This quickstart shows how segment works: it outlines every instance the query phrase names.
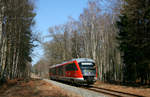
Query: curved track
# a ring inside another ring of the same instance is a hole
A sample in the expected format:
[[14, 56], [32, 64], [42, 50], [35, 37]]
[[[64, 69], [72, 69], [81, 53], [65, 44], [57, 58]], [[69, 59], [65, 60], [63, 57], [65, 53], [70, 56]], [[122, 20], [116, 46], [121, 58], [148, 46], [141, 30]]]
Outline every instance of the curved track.
[[93, 86], [88, 86], [76, 84], [67, 83], [65, 82], [66, 83], [62, 82], [65, 84], [76, 87], [91, 91], [102, 94], [107, 95], [111, 97], [146, 97], [144, 96], [138, 95], [130, 93], [123, 92], [109, 89], [99, 87]]
[[92, 91], [105, 94], [106, 95], [108, 95], [114, 97], [145, 97], [143, 96], [134, 94], [122, 92], [114, 90], [107, 89], [93, 86], [88, 86], [90, 87], [82, 87], [82, 88]]

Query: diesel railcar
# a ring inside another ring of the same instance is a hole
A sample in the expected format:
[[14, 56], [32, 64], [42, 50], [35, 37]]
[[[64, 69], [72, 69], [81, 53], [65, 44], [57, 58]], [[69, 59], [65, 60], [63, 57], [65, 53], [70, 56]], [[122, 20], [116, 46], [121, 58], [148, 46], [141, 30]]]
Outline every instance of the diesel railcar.
[[50, 79], [63, 81], [67, 81], [72, 83], [83, 84], [93, 84], [97, 79], [97, 71], [96, 66], [94, 60], [86, 58], [79, 58], [77, 59], [73, 59], [69, 61], [54, 65], [49, 68], [49, 73]]

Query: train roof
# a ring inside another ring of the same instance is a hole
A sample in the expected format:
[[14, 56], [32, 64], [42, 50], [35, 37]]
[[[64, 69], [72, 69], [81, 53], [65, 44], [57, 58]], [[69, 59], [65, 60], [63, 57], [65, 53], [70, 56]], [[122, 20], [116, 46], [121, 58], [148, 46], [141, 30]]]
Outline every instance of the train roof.
[[86, 62], [84, 61], [88, 62], [86, 61], [95, 63], [95, 61], [89, 58], [78, 58], [76, 59], [72, 59], [68, 61], [63, 62], [63, 63], [50, 66], [50, 68], [56, 67], [69, 62], [76, 61], [79, 63], [80, 62]]
[[79, 58], [75, 59], [71, 59], [74, 61], [76, 60], [78, 63], [81, 62], [85, 62], [86, 61], [90, 62], [94, 62], [94, 60], [87, 58]]

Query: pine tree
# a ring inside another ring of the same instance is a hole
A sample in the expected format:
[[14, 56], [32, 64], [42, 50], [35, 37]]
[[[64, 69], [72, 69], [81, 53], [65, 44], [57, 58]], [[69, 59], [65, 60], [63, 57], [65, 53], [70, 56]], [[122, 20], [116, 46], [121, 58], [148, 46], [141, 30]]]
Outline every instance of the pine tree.
[[150, 1], [148, 0], [125, 0], [125, 4], [123, 10], [122, 9], [122, 14], [120, 17], [120, 21], [117, 22], [117, 23], [119, 30], [119, 38], [118, 38], [120, 41], [120, 49], [123, 53], [123, 57], [125, 66], [124, 73], [125, 79], [129, 81], [134, 81], [139, 78], [140, 79], [142, 84], [145, 79], [145, 82], [149, 78], [150, 62], [150, 33], [149, 31], [150, 27], [149, 22], [150, 24]]
[[0, 34], [1, 38], [0, 47], [0, 70], [1, 68], [0, 77], [0, 81], [6, 79], [25, 78], [29, 77], [29, 67], [30, 67], [29, 65], [31, 61], [31, 55], [33, 44], [33, 39], [32, 34], [31, 27], [34, 23], [34, 19], [35, 15], [34, 10], [34, 5], [32, 1], [30, 0], [1, 0], [1, 4], [3, 4], [0, 8], [1, 9], [3, 8], [3, 13], [0, 9], [0, 12], [2, 15], [3, 16], [2, 21], [3, 25], [2, 30], [3, 30]]

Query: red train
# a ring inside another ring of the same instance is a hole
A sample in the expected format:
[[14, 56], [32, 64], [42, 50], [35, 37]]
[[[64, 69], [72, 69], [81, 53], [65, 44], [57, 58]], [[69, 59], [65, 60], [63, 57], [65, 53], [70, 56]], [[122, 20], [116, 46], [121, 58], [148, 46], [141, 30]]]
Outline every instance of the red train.
[[84, 58], [80, 58], [76, 59], [73, 59], [69, 61], [54, 65], [49, 68], [49, 73], [50, 79], [57, 80], [66, 81], [74, 83], [83, 84], [93, 84], [97, 79], [97, 70], [95, 64], [95, 63], [92, 59]]

